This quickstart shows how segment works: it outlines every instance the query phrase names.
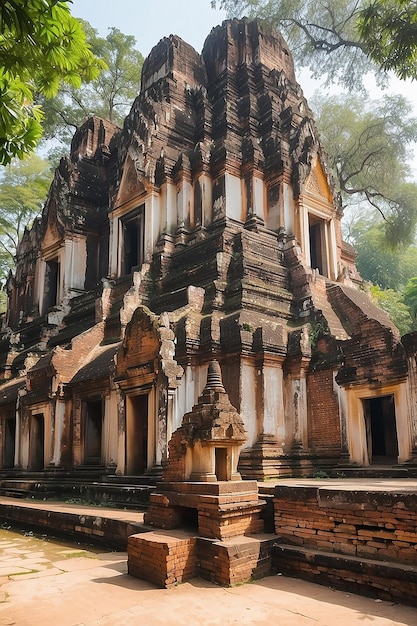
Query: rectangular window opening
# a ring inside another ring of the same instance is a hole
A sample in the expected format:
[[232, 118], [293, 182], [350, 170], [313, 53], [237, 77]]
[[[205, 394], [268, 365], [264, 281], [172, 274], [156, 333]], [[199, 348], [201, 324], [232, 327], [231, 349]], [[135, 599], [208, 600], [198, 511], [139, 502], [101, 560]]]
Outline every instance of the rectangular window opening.
[[310, 267], [313, 269], [317, 269], [321, 275], [326, 276], [326, 269], [327, 265], [325, 255], [324, 221], [324, 220], [309, 215], [309, 231], [310, 253]]
[[58, 304], [59, 282], [59, 262], [57, 257], [46, 261], [44, 288], [44, 311], [47, 311]]
[[144, 204], [137, 210], [128, 214], [128, 215], [121, 219], [122, 231], [122, 275], [127, 275], [132, 273], [136, 267], [141, 266], [143, 262], [144, 250]]

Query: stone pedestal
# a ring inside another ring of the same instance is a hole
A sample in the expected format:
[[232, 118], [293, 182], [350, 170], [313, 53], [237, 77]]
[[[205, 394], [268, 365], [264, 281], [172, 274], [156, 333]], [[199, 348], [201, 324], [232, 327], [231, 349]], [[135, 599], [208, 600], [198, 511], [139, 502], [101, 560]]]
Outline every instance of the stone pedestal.
[[275, 535], [259, 538], [249, 536], [263, 532], [264, 525], [261, 513], [266, 503], [258, 498], [257, 481], [242, 481], [237, 469], [238, 452], [246, 436], [241, 417], [231, 404], [222, 384], [220, 367], [216, 361], [209, 364], [207, 384], [197, 405], [184, 416], [181, 427], [173, 434], [169, 446], [170, 456], [163, 476], [164, 480], [150, 498], [150, 506], [144, 517], [145, 524], [160, 530], [130, 537], [128, 548], [128, 573], [165, 587], [181, 582], [199, 574], [219, 584], [227, 585], [245, 582], [256, 574], [270, 572], [270, 554]]
[[234, 536], [263, 532], [263, 521], [259, 516], [266, 502], [259, 499], [256, 481], [246, 481], [232, 482], [224, 481], [213, 483], [180, 482], [159, 485], [156, 492], [150, 496], [150, 506], [144, 517], [145, 524], [159, 528], [170, 529], [187, 527], [192, 528], [198, 536], [222, 540]]

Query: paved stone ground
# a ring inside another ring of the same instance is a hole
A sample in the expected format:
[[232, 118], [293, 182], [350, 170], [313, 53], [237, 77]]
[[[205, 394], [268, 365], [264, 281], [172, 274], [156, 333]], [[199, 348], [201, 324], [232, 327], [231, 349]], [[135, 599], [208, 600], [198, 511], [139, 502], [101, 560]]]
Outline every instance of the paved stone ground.
[[[126, 575], [126, 553], [97, 551], [42, 541], [38, 543], [30, 537], [16, 536], [0, 532], [0, 626], [177, 626], [190, 625], [215, 626], [246, 625], [271, 626], [417, 626], [417, 609], [384, 602], [277, 575], [266, 578], [258, 582], [231, 588], [222, 588], [198, 578], [168, 590], [160, 589]], [[372, 480], [368, 481], [360, 480], [289, 480], [284, 483], [352, 489], [378, 488], [382, 490], [405, 491], [417, 491], [416, 480]], [[15, 500], [16, 505], [53, 511], [65, 511], [82, 514], [94, 513], [101, 516], [141, 523], [144, 513], [58, 503]], [[0, 498], [0, 504], [13, 502], [11, 498]]]
[[320, 626], [395, 626], [417, 626], [417, 609], [410, 608], [342, 592], [317, 585], [276, 575], [257, 582], [232, 588], [221, 588], [208, 582], [197, 579], [168, 590], [157, 589], [150, 584], [128, 576], [126, 570], [126, 553], [97, 552], [77, 546], [72, 547], [61, 543], [41, 541], [8, 532], [0, 532], [0, 626], [181, 626], [185, 624], [211, 626], [247, 625]]

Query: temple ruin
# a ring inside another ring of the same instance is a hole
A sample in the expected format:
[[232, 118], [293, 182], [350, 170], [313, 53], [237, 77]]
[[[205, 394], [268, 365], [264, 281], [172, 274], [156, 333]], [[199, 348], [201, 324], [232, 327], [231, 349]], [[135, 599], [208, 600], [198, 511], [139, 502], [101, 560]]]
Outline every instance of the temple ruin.
[[141, 89], [121, 129], [93, 115], [74, 135], [70, 156], [60, 160], [43, 212], [19, 243], [16, 270], [7, 282], [8, 308], [3, 318], [0, 343], [0, 477], [22, 476], [161, 476], [168, 459], [185, 436], [184, 416], [191, 418], [205, 387], [209, 363], [216, 360], [220, 368], [219, 402], [228, 401], [238, 417], [222, 435], [212, 424], [211, 445], [190, 444], [187, 471], [177, 479], [210, 483], [240, 477], [251, 481], [282, 476], [308, 476], [321, 469], [386, 463], [408, 465], [416, 461], [417, 431], [417, 336], [402, 337], [387, 315], [370, 302], [355, 268], [355, 251], [341, 239], [341, 202], [336, 194], [312, 114], [295, 78], [292, 57], [282, 36], [264, 31], [257, 22], [232, 20], [217, 27], [208, 35], [201, 55], [176, 35], [163, 39], [152, 50], [143, 67]]

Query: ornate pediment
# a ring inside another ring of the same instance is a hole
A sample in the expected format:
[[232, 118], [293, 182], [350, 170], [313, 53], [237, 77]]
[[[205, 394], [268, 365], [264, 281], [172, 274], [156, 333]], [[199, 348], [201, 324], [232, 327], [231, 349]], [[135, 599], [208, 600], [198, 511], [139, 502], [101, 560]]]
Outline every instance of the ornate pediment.
[[140, 158], [136, 162], [128, 155], [125, 161], [121, 181], [116, 200], [116, 207], [126, 202], [131, 198], [136, 197], [145, 193], [146, 189], [141, 160]]
[[48, 217], [45, 230], [42, 239], [41, 246], [41, 250], [45, 250], [53, 247], [57, 245], [63, 238], [63, 229], [61, 224], [59, 223], [58, 218], [55, 201], [51, 201], [49, 205], [48, 213]]
[[304, 187], [304, 191], [310, 194], [321, 197], [330, 203], [333, 203], [333, 195], [328, 180], [327, 176], [321, 163], [319, 158], [317, 157], [314, 162], [309, 175], [308, 176]]

